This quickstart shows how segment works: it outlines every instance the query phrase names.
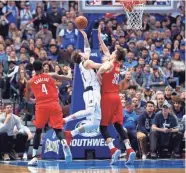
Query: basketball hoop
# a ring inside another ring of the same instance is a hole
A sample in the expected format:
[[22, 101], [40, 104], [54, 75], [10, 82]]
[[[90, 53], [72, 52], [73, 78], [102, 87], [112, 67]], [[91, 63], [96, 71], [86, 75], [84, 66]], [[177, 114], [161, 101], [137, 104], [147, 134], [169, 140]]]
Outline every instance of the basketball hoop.
[[127, 22], [127, 29], [142, 29], [142, 24], [144, 7], [146, 4], [146, 0], [120, 0], [120, 2], [122, 5], [126, 13], [128, 19]]

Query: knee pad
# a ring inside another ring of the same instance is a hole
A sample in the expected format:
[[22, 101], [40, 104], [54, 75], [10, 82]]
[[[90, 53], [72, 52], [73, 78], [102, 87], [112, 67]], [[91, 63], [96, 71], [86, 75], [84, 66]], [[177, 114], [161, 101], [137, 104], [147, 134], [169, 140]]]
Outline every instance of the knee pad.
[[115, 123], [114, 126], [116, 130], [120, 136], [122, 140], [128, 139], [128, 137], [127, 133], [123, 128], [121, 124], [117, 123]]
[[42, 133], [42, 129], [37, 128], [35, 133], [37, 134], [41, 134]]
[[88, 132], [94, 130], [98, 128], [100, 124], [100, 120], [94, 120], [92, 121], [91, 121], [84, 125], [85, 132]]
[[65, 139], [63, 130], [61, 129], [52, 129], [55, 131], [56, 135], [59, 140]]
[[40, 145], [41, 137], [42, 129], [38, 129], [37, 127], [34, 137], [33, 142], [33, 147], [34, 149], [38, 149], [39, 145]]
[[104, 139], [107, 140], [109, 138], [111, 138], [108, 132], [107, 127], [108, 126], [100, 126], [100, 131]]

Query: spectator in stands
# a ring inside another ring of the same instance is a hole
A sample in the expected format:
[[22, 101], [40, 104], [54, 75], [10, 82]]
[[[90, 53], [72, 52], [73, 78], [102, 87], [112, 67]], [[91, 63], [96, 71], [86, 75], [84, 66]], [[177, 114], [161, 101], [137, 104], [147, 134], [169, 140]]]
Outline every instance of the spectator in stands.
[[8, 35], [8, 29], [9, 25], [8, 27], [9, 22], [6, 17], [7, 16], [1, 15], [0, 16], [0, 35], [4, 36], [2, 37], [7, 37]]
[[33, 21], [34, 25], [34, 27], [37, 33], [40, 29], [41, 29], [43, 25], [47, 23], [47, 19], [44, 13], [44, 10], [42, 6], [38, 6], [37, 4], [36, 11], [36, 12], [33, 16], [33, 18], [36, 20]]
[[158, 66], [154, 66], [153, 68], [153, 72], [151, 76], [151, 80], [150, 85], [153, 86], [157, 87], [165, 85], [165, 80], [163, 76], [161, 75], [158, 69]]
[[145, 87], [144, 92], [144, 99], [147, 103], [147, 101], [151, 101], [153, 99], [154, 93], [154, 91], [150, 88], [152, 87]]
[[[26, 1], [28, 2], [25, 2], [25, 4], [24, 9], [20, 10], [20, 27], [21, 29], [25, 28], [28, 24], [29, 21], [31, 21], [33, 16], [32, 15], [30, 8], [30, 2]], [[30, 23], [29, 25], [31, 25]]]
[[2, 43], [0, 43], [0, 61], [1, 65], [3, 62], [8, 60], [8, 58], [5, 51], [5, 45]]
[[173, 66], [174, 77], [178, 77], [179, 79], [179, 84], [182, 85], [184, 84], [185, 78], [185, 64], [181, 59], [180, 54], [179, 52], [175, 52], [173, 56], [172, 62]]
[[128, 90], [128, 94], [127, 97], [132, 99], [136, 94], [137, 86], [135, 85], [130, 85], [127, 90]]
[[70, 45], [76, 46], [77, 37], [78, 33], [78, 30], [74, 28], [74, 24], [72, 22], [68, 22], [68, 26], [67, 29], [62, 29], [59, 34], [58, 44], [63, 45], [64, 48], [66, 48]]
[[172, 66], [173, 68], [172, 64], [173, 66], [172, 62], [168, 62], [165, 66], [166, 67], [162, 68], [164, 75], [165, 78], [167, 82], [167, 84], [171, 84], [169, 85], [174, 86], [174, 88], [177, 86], [179, 86], [179, 78], [178, 77], [174, 77], [174, 74]]
[[35, 55], [36, 53], [38, 57], [39, 57], [41, 49], [42, 51], [43, 49], [43, 45], [42, 38], [38, 38], [40, 37], [36, 38], [36, 45], [34, 51]]
[[145, 86], [146, 83], [145, 78], [145, 74], [144, 74], [141, 66], [139, 65], [138, 64], [135, 68], [135, 70], [132, 74], [133, 80], [135, 82], [138, 87], [138, 89], [139, 89]]
[[123, 110], [124, 120], [123, 127], [127, 129], [127, 133], [128, 135], [133, 149], [136, 151], [138, 150], [137, 136], [136, 124], [137, 126], [137, 115], [135, 111], [134, 112], [134, 107], [131, 100], [127, 100], [125, 104], [125, 108]]
[[155, 159], [156, 157], [157, 159], [157, 153], [158, 147], [167, 147], [170, 153], [171, 152], [173, 147], [173, 153], [172, 153], [174, 158], [180, 158], [180, 146], [182, 139], [182, 135], [181, 135], [178, 133], [179, 131], [177, 122], [176, 117], [170, 114], [171, 105], [167, 103], [164, 103], [162, 107], [162, 111], [155, 115], [152, 127], [152, 131], [150, 133], [150, 140], [151, 154], [151, 158]]
[[155, 97], [156, 101], [155, 99], [156, 103], [156, 107], [155, 111], [157, 112], [161, 111], [164, 103], [165, 102], [166, 104], [167, 100], [166, 102], [164, 96], [162, 92], [157, 93], [159, 92], [156, 93], [156, 99]]
[[160, 56], [160, 65], [161, 67], [165, 67], [167, 64], [167, 63], [171, 61], [171, 59], [170, 52], [168, 48], [164, 47], [163, 50], [163, 52]]
[[17, 21], [19, 12], [17, 7], [15, 5], [15, 1], [8, 1], [6, 6], [4, 6], [2, 10], [5, 16], [7, 16], [7, 20], [9, 21], [9, 24], [13, 24], [17, 25]]
[[185, 44], [185, 40], [182, 40], [180, 44], [180, 48], [179, 52], [181, 57], [181, 60], [185, 61], [185, 47], [186, 49]]
[[132, 82], [131, 72], [127, 71], [124, 78], [120, 83], [119, 87], [119, 91], [122, 92], [128, 89], [130, 85], [134, 84], [133, 80]]
[[[22, 159], [25, 161], [28, 159], [28, 154], [27, 156], [29, 149], [30, 143], [33, 137], [33, 136], [29, 128], [28, 127], [21, 124], [21, 128], [22, 127], [19, 131], [15, 125], [14, 130], [14, 135], [16, 135], [15, 146], [16, 146], [15, 150], [18, 151], [23, 151], [22, 148], [24, 148], [24, 151]], [[24, 147], [22, 146], [24, 143]]]
[[147, 157], [148, 152], [150, 151], [147, 145], [148, 144], [150, 132], [152, 124], [153, 119], [155, 115], [154, 110], [155, 110], [155, 106], [153, 102], [151, 101], [147, 101], [146, 108], [145, 107], [146, 111], [143, 114], [139, 116], [138, 121], [138, 128], [137, 137], [139, 141], [140, 147], [142, 154], [142, 158], [144, 161]]
[[183, 101], [180, 97], [176, 96], [173, 101], [173, 112], [176, 116], [179, 122], [180, 122], [180, 121], [183, 117], [184, 114], [185, 116], [185, 107], [183, 105]]
[[43, 27], [44, 28], [37, 33], [36, 34], [35, 38], [38, 39], [38, 38], [42, 39], [42, 43], [46, 48], [48, 46], [50, 41], [52, 38], [52, 33], [48, 28], [48, 24], [44, 24]]
[[22, 32], [18, 30], [17, 26], [13, 23], [10, 23], [9, 27], [8, 36], [8, 37], [13, 40], [17, 37], [20, 37], [21, 39], [22, 35]]
[[168, 103], [171, 104], [172, 104], [172, 100], [171, 95], [173, 90], [172, 89], [170, 86], [166, 86], [165, 89], [165, 96], [164, 94], [165, 101], [166, 99]]
[[146, 82], [144, 87], [150, 87], [151, 77], [152, 73], [151, 75], [150, 65], [149, 64], [145, 64], [144, 68], [143, 69], [144, 73], [144, 77]]
[[63, 45], [61, 45], [60, 48], [59, 52], [59, 56], [58, 63], [60, 64], [67, 65], [71, 65], [72, 64], [71, 55], [74, 49], [73, 45], [68, 45], [67, 49], [64, 49]]
[[[13, 147], [14, 145], [13, 141], [14, 137], [14, 126], [16, 126], [18, 130], [22, 129], [21, 122], [19, 118], [11, 112], [13, 112], [13, 110], [12, 105], [9, 103], [5, 105], [5, 113], [1, 114], [0, 117], [0, 125], [1, 141], [0, 139], [1, 147], [1, 152], [5, 153], [4, 154], [4, 160], [10, 160], [9, 154], [13, 159], [17, 159], [18, 157]], [[5, 143], [7, 144], [9, 145], [5, 145]]]
[[59, 55], [57, 47], [57, 45], [51, 44], [49, 47], [48, 55], [48, 59], [49, 57], [52, 61], [57, 62], [58, 58], [59, 60]]
[[56, 33], [56, 38], [58, 38], [59, 34], [62, 29], [67, 29], [68, 25], [67, 18], [66, 16], [62, 16], [61, 21], [62, 22], [58, 25]]
[[52, 33], [53, 38], [56, 38], [56, 31], [58, 26], [61, 22], [61, 15], [58, 11], [58, 9], [56, 5], [54, 5], [56, 4], [52, 5], [52, 12], [47, 14], [47, 21], [49, 25], [49, 29]]
[[134, 107], [134, 110], [138, 116], [142, 114], [143, 114], [144, 110], [145, 111], [144, 107], [140, 107], [139, 104], [140, 106], [139, 102], [140, 103], [137, 97], [133, 97], [132, 99], [132, 103]]
[[134, 59], [134, 53], [132, 52], [128, 52], [126, 57], [126, 61], [124, 63], [125, 69], [134, 68], [136, 65], [137, 67], [138, 62]]

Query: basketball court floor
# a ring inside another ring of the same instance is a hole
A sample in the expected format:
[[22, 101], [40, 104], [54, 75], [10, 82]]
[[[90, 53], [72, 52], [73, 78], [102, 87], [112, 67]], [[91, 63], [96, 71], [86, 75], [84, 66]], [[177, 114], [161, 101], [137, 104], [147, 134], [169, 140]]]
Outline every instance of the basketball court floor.
[[39, 163], [38, 167], [29, 167], [27, 166], [27, 162], [23, 161], [4, 161], [0, 162], [0, 173], [184, 173], [185, 171], [185, 160], [181, 159], [171, 160], [167, 160], [161, 159], [163, 160], [145, 160], [147, 161], [136, 160], [134, 166], [126, 166], [124, 161], [120, 161], [115, 165], [111, 166], [109, 163], [109, 160], [88, 160], [84, 161], [80, 160], [76, 160], [69, 164], [67, 164], [63, 161], [59, 160], [40, 160]]

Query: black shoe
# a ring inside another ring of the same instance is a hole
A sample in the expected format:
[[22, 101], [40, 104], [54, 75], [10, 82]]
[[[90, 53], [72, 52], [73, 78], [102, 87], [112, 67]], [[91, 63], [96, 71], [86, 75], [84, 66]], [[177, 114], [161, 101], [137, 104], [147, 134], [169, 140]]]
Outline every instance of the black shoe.
[[151, 159], [156, 159], [157, 158], [157, 154], [155, 153], [151, 153]]
[[12, 150], [9, 154], [10, 158], [13, 160], [20, 160], [20, 157], [19, 159], [17, 152], [16, 154], [15, 150]]

